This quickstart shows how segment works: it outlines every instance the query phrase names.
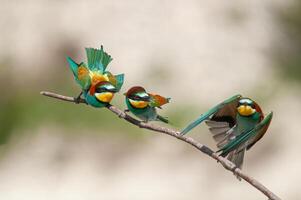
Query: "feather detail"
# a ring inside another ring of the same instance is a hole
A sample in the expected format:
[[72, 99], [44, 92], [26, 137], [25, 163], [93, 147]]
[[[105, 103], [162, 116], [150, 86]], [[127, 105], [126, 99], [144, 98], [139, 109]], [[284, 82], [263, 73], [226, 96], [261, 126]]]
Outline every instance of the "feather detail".
[[259, 114], [260, 112], [260, 121], [264, 119], [264, 115], [262, 110], [259, 105], [255, 102], [254, 101], [255, 109]]
[[214, 135], [224, 134], [230, 129], [229, 126], [227, 127], [211, 127], [209, 128], [210, 132]]
[[102, 53], [101, 60], [102, 65], [103, 63], [104, 69], [105, 70], [108, 65], [113, 59], [110, 55], [103, 50], [103, 46], [101, 44], [101, 55]]
[[91, 72], [90, 70], [90, 74], [92, 85], [95, 85], [101, 82], [108, 81], [109, 81], [109, 78], [106, 76], [98, 72]]
[[88, 68], [83, 64], [85, 63], [81, 63], [78, 67], [77, 71], [78, 79], [81, 80], [85, 79], [86, 78], [91, 76], [89, 76], [89, 72]]
[[257, 142], [263, 137], [267, 130], [271, 122], [273, 115], [272, 111], [266, 118], [267, 118], [266, 122], [265, 123], [261, 129], [260, 129], [256, 135], [249, 143], [247, 147], [247, 151], [248, 150]]
[[102, 74], [104, 71], [104, 67], [101, 62], [101, 54], [99, 49], [90, 48], [86, 48], [86, 52], [87, 56], [88, 64], [89, 69], [93, 71], [100, 71]]
[[[248, 146], [248, 142], [247, 141], [253, 137], [257, 138], [257, 137], [261, 138], [260, 135], [263, 131], [264, 134], [272, 118], [273, 114], [272, 112], [266, 117], [253, 129], [244, 133], [239, 134], [241, 135], [236, 136], [236, 138], [230, 142], [217, 152], [222, 152], [221, 155], [221, 156], [225, 156], [231, 151], [238, 148], [241, 145], [240, 149], [246, 148]], [[255, 141], [256, 142], [259, 140]]]
[[[236, 166], [237, 167], [241, 169], [242, 169], [244, 159], [245, 149], [244, 149], [240, 151], [235, 150], [229, 153], [227, 157], [227, 159], [234, 163]], [[241, 180], [241, 178], [237, 176], [238, 179]]]
[[76, 78], [77, 78], [77, 75], [78, 65], [72, 58], [68, 57], [67, 56], [67, 61], [69, 64], [71, 70]]
[[214, 139], [217, 143], [217, 147], [219, 148], [223, 148], [229, 141], [234, 139], [235, 137], [234, 131], [234, 127], [230, 128], [229, 126], [226, 130], [226, 128], [221, 128], [224, 130], [222, 131], [221, 131], [217, 134], [213, 134], [213, 137]]
[[104, 75], [111, 84], [115, 86], [117, 85], [117, 81], [115, 77], [111, 72], [107, 71], [104, 73]]
[[[242, 95], [235, 95], [227, 99], [221, 103], [210, 109], [210, 110], [199, 116], [200, 117], [186, 127], [183, 131], [182, 129], [181, 135], [184, 135], [198, 125], [211, 116], [215, 114], [220, 114], [224, 113], [223, 110], [224, 112], [223, 108], [227, 108], [227, 106], [230, 106], [231, 109], [234, 106], [232, 105], [236, 106], [238, 101], [241, 96]], [[213, 120], [215, 119], [213, 118], [212, 118]]]
[[124, 74], [119, 74], [115, 76], [116, 81], [117, 79], [116, 88], [118, 92], [119, 92], [124, 82]]
[[166, 98], [157, 94], [148, 93], [151, 97], [149, 105], [152, 107], [159, 107], [170, 102], [170, 98]]
[[67, 60], [69, 64], [71, 70], [74, 76], [75, 81], [80, 85], [83, 90], [88, 90], [91, 84], [91, 79], [89, 73], [90, 73], [88, 68], [86, 67], [84, 63], [77, 64], [76, 62], [69, 57], [67, 57]]
[[229, 124], [226, 122], [222, 122], [210, 120], [206, 120], [205, 123], [210, 127], [217, 128], [221, 128], [228, 127], [229, 129]]
[[111, 56], [105, 52], [104, 53], [103, 46], [101, 46], [101, 49], [90, 48], [86, 48], [86, 52], [88, 61], [88, 66], [90, 70], [95, 71], [99, 71], [102, 73], [104, 73], [108, 65], [112, 60]]
[[91, 85], [91, 79], [89, 70], [85, 65], [84, 63], [81, 63], [78, 67], [77, 73], [78, 79], [79, 84], [81, 85], [82, 89], [87, 90], [88, 90]]
[[242, 168], [244, 159], [245, 149], [239, 151], [235, 151], [235, 153], [231, 161], [236, 165], [236, 167], [240, 168], [241, 170]]

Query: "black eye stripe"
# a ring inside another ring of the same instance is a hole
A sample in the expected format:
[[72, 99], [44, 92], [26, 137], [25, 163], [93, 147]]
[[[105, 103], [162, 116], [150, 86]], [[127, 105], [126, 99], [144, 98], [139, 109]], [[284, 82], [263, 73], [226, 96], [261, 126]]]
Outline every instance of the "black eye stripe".
[[134, 100], [140, 100], [142, 99], [138, 96], [132, 95], [128, 97], [131, 99]]
[[239, 103], [239, 106], [244, 105], [249, 106], [254, 109], [255, 108], [255, 104], [251, 103], [243, 102], [245, 103]]
[[106, 88], [98, 88], [95, 90], [97, 93], [108, 92], [111, 91]]
[[141, 101], [149, 101], [149, 97], [142, 97], [135, 95], [130, 95], [128, 98], [132, 100]]
[[104, 88], [97, 88], [96, 91], [98, 93], [105, 92], [107, 90]]

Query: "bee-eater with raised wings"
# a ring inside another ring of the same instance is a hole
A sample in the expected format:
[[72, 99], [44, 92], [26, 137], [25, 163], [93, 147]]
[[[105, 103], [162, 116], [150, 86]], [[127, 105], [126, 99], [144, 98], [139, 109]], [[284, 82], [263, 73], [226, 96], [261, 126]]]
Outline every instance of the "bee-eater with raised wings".
[[169, 123], [167, 119], [157, 114], [156, 108], [161, 108], [161, 106], [167, 103], [169, 103], [170, 99], [171, 98], [166, 98], [157, 94], [149, 93], [148, 94], [144, 88], [139, 86], [136, 86], [131, 88], [123, 95], [125, 95], [125, 99], [128, 110], [134, 114], [136, 116], [145, 122], [152, 121], [161, 121], [165, 123]]
[[120, 74], [115, 76], [108, 71], [106, 71], [108, 64], [112, 61], [112, 57], [103, 50], [103, 45], [100, 49], [86, 48], [86, 51], [88, 63], [87, 66], [83, 61], [79, 64], [69, 57], [67, 57], [67, 60], [73, 73], [74, 77], [76, 81], [81, 87], [82, 91], [76, 99], [78, 102], [82, 94], [83, 94], [87, 103], [92, 106], [97, 107], [103, 107], [107, 105], [111, 101], [113, 97], [116, 92], [120, 91], [124, 81], [124, 74]]
[[273, 114], [272, 112], [265, 116], [264, 115], [261, 108], [256, 102], [249, 98], [243, 97], [240, 95], [236, 95], [219, 104], [200, 116], [197, 120], [188, 125], [181, 133], [183, 135], [204, 121], [210, 127], [209, 129], [217, 143], [217, 147], [219, 148], [218, 152], [221, 152], [221, 156], [225, 157], [234, 163], [238, 168], [242, 168], [245, 151], [250, 149], [253, 145], [261, 139], [266, 132], [272, 119]]

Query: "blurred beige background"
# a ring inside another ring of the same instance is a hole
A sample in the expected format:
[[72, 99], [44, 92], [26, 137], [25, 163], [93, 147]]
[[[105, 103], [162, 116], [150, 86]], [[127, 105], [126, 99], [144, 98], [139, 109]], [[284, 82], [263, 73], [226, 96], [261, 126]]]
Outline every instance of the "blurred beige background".
[[[274, 110], [274, 118], [266, 136], [248, 152], [245, 161], [244, 171], [258, 180], [284, 199], [299, 199], [301, 195], [300, 187], [301, 175], [300, 143], [301, 77], [301, 1], [268, 0], [238, 1], [199, 1], [195, 0], [179, 1], [140, 1], [136, 0], [118, 1], [95, 1], [0, 0], [0, 87], [1, 91], [0, 108], [0, 200], [27, 200], [43, 199], [70, 200], [123, 199], [127, 200], [174, 199], [232, 199], [267, 199], [261, 193], [243, 181], [239, 182], [235, 177], [213, 161], [186, 144], [166, 136], [139, 129], [123, 121], [105, 109], [97, 109], [48, 99], [39, 95], [40, 90], [48, 90], [75, 97], [79, 92], [65, 59], [68, 54], [77, 61], [86, 60], [84, 47], [98, 47], [102, 44], [114, 59], [108, 68], [114, 73], [126, 73], [126, 80], [122, 92], [134, 85], [143, 85], [148, 90], [172, 97], [172, 102], [159, 112], [170, 119], [176, 129], [180, 129], [207, 109], [234, 94], [240, 93], [257, 101], [266, 113]], [[215, 149], [215, 145], [206, 127], [202, 126], [194, 129], [191, 136]], [[121, 94], [115, 98], [113, 103], [124, 109], [123, 98]]]

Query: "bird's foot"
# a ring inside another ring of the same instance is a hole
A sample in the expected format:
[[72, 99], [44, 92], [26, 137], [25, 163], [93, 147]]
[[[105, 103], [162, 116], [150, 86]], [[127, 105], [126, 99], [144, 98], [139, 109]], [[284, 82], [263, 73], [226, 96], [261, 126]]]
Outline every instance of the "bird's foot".
[[78, 104], [81, 102], [81, 95], [84, 93], [82, 92], [76, 97], [74, 97], [74, 101], [77, 105]]
[[77, 104], [79, 104], [81, 99], [80, 97], [74, 97], [74, 102]]

